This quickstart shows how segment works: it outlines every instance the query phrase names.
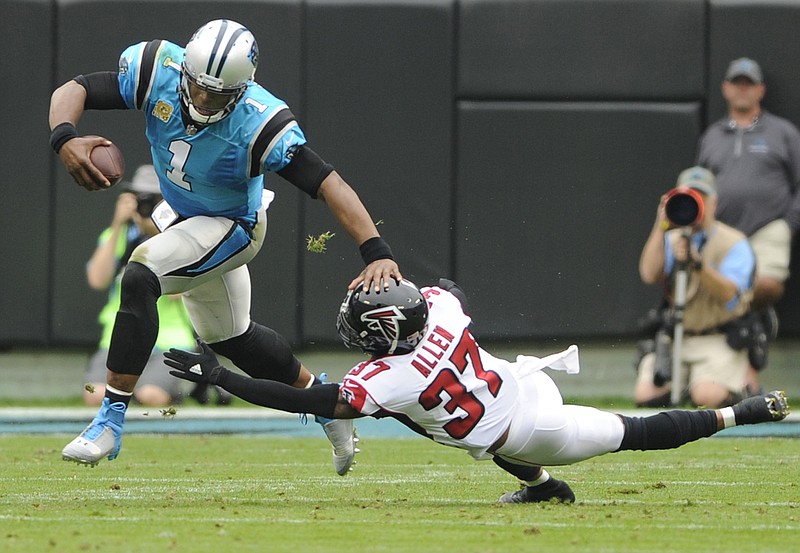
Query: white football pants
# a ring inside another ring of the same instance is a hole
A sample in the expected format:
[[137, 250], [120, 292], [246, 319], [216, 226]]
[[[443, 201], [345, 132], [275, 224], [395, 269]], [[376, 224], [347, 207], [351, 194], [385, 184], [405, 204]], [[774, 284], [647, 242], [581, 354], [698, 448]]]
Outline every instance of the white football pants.
[[228, 218], [200, 216], [190, 218], [170, 226], [163, 232], [149, 239], [135, 249], [130, 259], [146, 266], [159, 278], [162, 295], [181, 294], [195, 330], [204, 341], [214, 343], [240, 335], [246, 331], [250, 323], [251, 285], [247, 263], [253, 259], [264, 243], [267, 225], [266, 210], [262, 207], [257, 213], [257, 222], [250, 233], [239, 223]]
[[556, 384], [546, 373], [539, 371], [519, 379], [519, 393], [517, 409], [512, 418], [508, 438], [495, 454], [514, 463], [538, 466], [567, 465], [617, 450], [622, 442], [625, 425], [617, 415], [590, 407], [574, 405], [565, 405]]

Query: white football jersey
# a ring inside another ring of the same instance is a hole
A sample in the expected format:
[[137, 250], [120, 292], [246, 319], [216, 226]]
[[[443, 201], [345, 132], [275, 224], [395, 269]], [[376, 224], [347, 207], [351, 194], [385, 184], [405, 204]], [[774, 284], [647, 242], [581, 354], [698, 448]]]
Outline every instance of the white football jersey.
[[518, 384], [510, 369], [511, 363], [493, 356], [479, 347], [468, 329], [471, 319], [463, 311], [459, 300], [449, 292], [437, 287], [421, 288], [429, 307], [428, 327], [425, 336], [415, 350], [407, 354], [390, 356], [363, 362], [349, 371], [342, 383], [342, 396], [362, 414], [378, 417], [393, 416], [406, 423], [410, 419], [416, 427], [437, 442], [467, 450], [475, 459], [480, 459], [509, 426], [518, 395]]

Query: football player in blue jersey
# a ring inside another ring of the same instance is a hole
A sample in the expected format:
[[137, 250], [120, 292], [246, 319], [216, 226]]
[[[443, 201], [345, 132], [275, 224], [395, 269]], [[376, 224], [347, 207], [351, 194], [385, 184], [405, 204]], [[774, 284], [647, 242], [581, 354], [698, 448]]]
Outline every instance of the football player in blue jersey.
[[[151, 353], [158, 332], [157, 299], [164, 294], [182, 294], [196, 332], [214, 351], [228, 358], [253, 378], [268, 379], [303, 388], [321, 382], [297, 360], [283, 336], [249, 319], [251, 286], [247, 265], [263, 245], [266, 229], [266, 211], [273, 194], [263, 187], [263, 172], [275, 172], [313, 198], [321, 198], [358, 245], [366, 267], [350, 284], [378, 288], [402, 277], [388, 244], [380, 236], [364, 204], [339, 174], [306, 144], [306, 139], [287, 105], [253, 80], [258, 61], [258, 46], [252, 33], [241, 24], [228, 20], [214, 20], [199, 28], [184, 48], [161, 39], [132, 45], [121, 54], [118, 72], [106, 71], [77, 76], [54, 91], [50, 106], [51, 145], [76, 182], [88, 190], [102, 190], [110, 184], [90, 159], [91, 148], [109, 142], [103, 137], [81, 137], [75, 127], [85, 109], [141, 109], [146, 119], [146, 133], [164, 201], [152, 214], [162, 231], [133, 251], [122, 279], [121, 304], [116, 318], [107, 361], [107, 384], [103, 405], [91, 424], [61, 452], [64, 459], [95, 466], [103, 457], [113, 460], [119, 454], [125, 413], [135, 385]], [[332, 443], [335, 470], [344, 476], [351, 467], [356, 449], [352, 422], [317, 418]]]

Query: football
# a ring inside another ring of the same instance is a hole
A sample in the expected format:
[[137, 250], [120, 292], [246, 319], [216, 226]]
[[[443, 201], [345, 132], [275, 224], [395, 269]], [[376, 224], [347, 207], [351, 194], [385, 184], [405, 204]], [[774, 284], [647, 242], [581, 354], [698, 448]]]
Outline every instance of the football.
[[92, 162], [103, 174], [109, 180], [111, 187], [121, 180], [124, 174], [125, 168], [124, 158], [121, 151], [114, 143], [107, 146], [101, 144], [92, 149], [90, 156]]

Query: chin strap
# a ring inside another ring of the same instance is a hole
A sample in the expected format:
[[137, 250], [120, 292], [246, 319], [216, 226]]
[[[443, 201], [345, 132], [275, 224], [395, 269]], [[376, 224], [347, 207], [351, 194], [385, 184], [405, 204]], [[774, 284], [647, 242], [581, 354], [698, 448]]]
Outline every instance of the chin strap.
[[[189, 115], [193, 122], [202, 127], [218, 122], [224, 118], [232, 112], [235, 101], [226, 107], [212, 115], [206, 116], [198, 112], [191, 102], [188, 105], [188, 109]], [[200, 120], [205, 119], [205, 122]]]

